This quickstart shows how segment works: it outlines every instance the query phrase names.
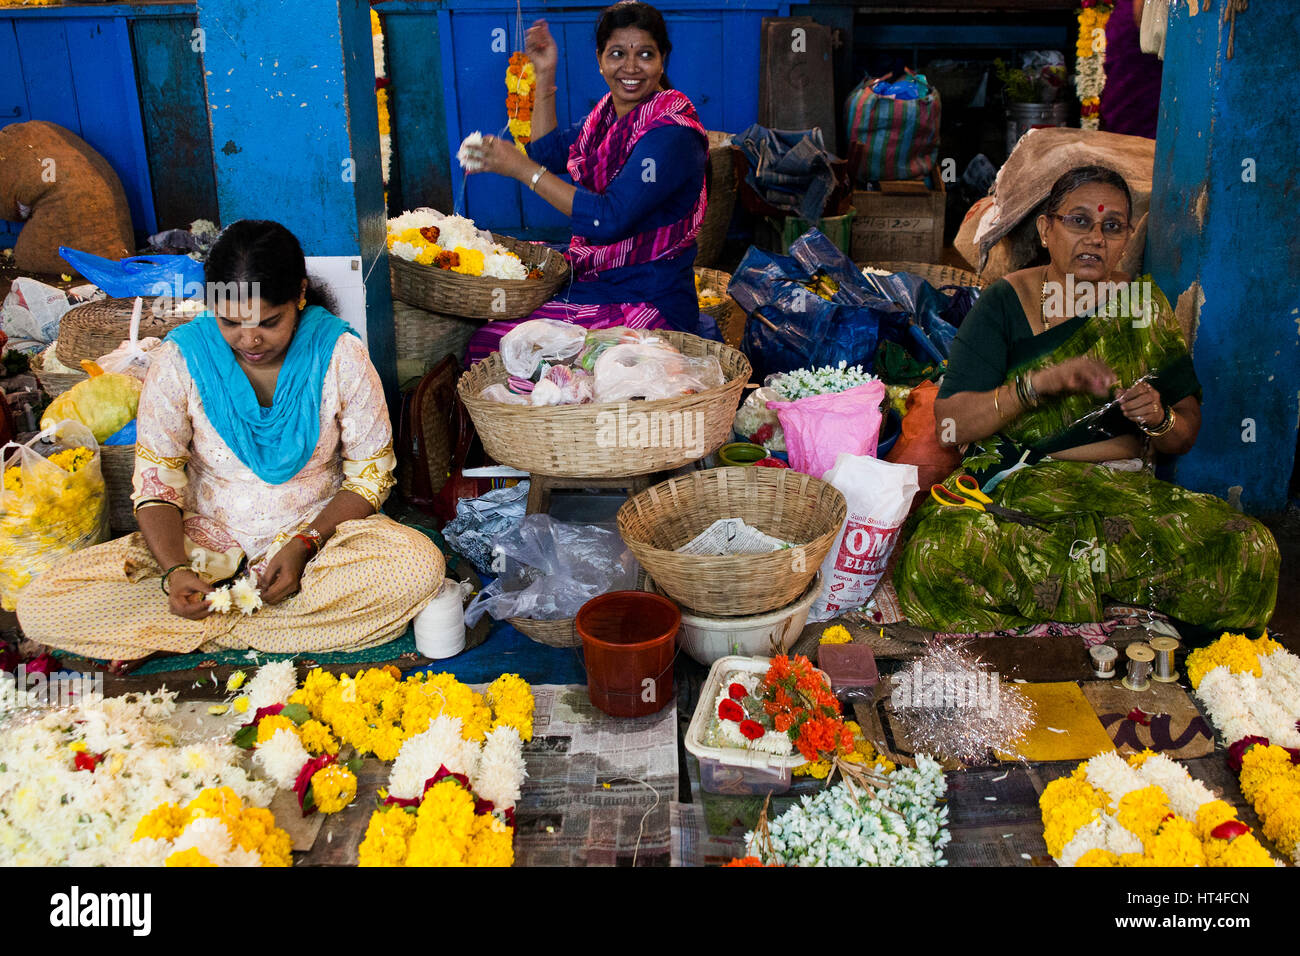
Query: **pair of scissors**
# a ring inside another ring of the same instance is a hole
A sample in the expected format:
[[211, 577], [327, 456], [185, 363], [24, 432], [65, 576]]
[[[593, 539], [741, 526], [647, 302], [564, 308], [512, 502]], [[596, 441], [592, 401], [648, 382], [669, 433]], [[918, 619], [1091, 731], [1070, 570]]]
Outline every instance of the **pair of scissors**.
[[941, 484], [932, 484], [931, 497], [941, 505], [949, 507], [964, 507], [987, 513], [1001, 519], [1047, 531], [1049, 526], [1025, 512], [1000, 507], [981, 491], [975, 479], [968, 475], [962, 475], [956, 480], [957, 490], [951, 490]]

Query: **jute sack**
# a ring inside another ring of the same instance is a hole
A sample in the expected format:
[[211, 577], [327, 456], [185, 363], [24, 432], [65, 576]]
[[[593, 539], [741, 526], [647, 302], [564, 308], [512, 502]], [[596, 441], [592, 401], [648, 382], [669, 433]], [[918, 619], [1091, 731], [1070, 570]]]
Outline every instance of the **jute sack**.
[[131, 255], [134, 247], [133, 227], [127, 200], [118, 175], [101, 155], [68, 129], [49, 122], [33, 121], [0, 128], [0, 219], [21, 220], [19, 204], [32, 210], [14, 245], [15, 266], [21, 271], [54, 274], [74, 271], [58, 254], [60, 244], [115, 260]]

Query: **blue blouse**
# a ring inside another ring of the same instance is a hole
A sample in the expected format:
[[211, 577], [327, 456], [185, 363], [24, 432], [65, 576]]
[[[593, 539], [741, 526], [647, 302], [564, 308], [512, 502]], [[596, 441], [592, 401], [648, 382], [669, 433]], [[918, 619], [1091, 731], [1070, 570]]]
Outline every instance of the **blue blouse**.
[[[648, 131], [637, 141], [627, 162], [601, 195], [577, 186], [570, 223], [573, 232], [597, 244], [612, 244], [638, 232], [673, 224], [691, 213], [703, 183], [708, 148], [698, 133], [685, 127], [665, 126]], [[696, 252], [694, 245], [681, 254], [669, 259], [605, 270], [594, 281], [574, 282], [557, 293], [558, 299], [576, 304], [595, 304], [647, 302], [655, 306], [671, 327], [696, 334], [702, 332], [693, 271]], [[569, 152], [581, 129], [581, 123], [564, 130], [554, 130], [527, 145], [528, 156], [557, 175], [566, 175]]]

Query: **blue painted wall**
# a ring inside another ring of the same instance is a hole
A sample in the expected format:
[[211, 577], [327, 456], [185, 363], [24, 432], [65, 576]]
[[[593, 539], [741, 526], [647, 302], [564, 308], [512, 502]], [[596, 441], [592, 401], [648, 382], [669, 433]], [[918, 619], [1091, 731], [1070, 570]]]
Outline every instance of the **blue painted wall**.
[[1300, 74], [1286, 65], [1294, 56], [1300, 36], [1300, 3], [1252, 4], [1237, 17], [1234, 58], [1226, 59], [1228, 26], [1220, 23], [1221, 5], [1192, 17], [1185, 2], [1174, 6], [1168, 30], [1146, 265], [1172, 302], [1196, 281], [1205, 296], [1193, 345], [1194, 362], [1204, 388], [1203, 421], [1196, 447], [1174, 463], [1174, 480], [1189, 488], [1227, 497], [1231, 488], [1240, 486], [1242, 507], [1255, 514], [1282, 510], [1294, 464], [1300, 404], [1300, 237], [1293, 221], [1300, 202], [1300, 122], [1293, 104], [1300, 98]]
[[395, 344], [387, 257], [369, 6], [362, 0], [198, 0], [198, 23], [206, 43], [204, 61], [221, 222], [226, 224], [242, 218], [274, 218], [298, 235], [307, 256], [360, 256], [366, 277], [367, 337], [371, 358], [388, 388], [390, 408], [395, 407]]

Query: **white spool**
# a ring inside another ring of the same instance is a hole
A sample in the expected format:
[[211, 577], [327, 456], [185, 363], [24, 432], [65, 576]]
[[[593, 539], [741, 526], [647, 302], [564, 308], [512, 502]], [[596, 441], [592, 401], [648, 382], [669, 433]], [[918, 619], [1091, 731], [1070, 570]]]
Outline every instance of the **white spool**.
[[447, 578], [435, 598], [415, 618], [413, 624], [416, 647], [420, 654], [431, 659], [441, 659], [455, 656], [465, 649], [466, 637], [462, 588], [459, 582]]

